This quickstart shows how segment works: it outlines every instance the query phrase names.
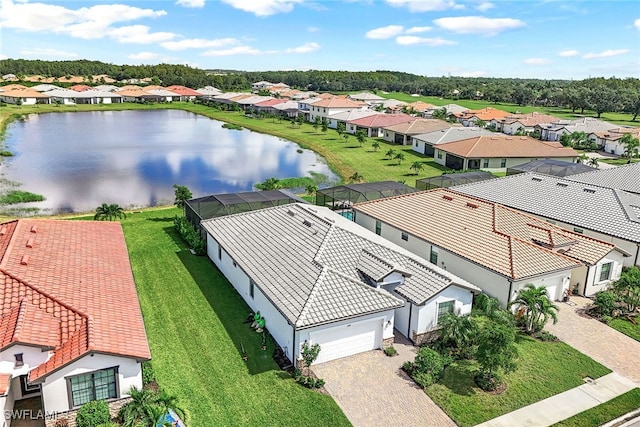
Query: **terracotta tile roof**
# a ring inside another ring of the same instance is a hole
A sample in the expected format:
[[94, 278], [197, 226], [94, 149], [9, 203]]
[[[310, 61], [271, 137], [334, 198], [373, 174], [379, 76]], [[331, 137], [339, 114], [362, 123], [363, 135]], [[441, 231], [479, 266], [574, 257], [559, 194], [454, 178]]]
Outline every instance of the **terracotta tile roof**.
[[120, 223], [22, 219], [0, 224], [0, 330], [3, 347], [18, 342], [54, 347], [50, 359], [30, 372], [30, 380], [34, 381], [90, 352], [113, 354], [144, 360], [150, 357], [149, 349], [124, 237]]
[[9, 390], [10, 384], [12, 378], [12, 374], [0, 374], [0, 396], [2, 396], [6, 395]]
[[274, 98], [272, 99], [267, 99], [267, 100], [255, 103], [254, 106], [261, 107], [267, 107], [276, 105], [284, 103], [288, 101], [288, 99]]
[[415, 135], [448, 129], [452, 127], [458, 127], [462, 125], [458, 124], [452, 125], [451, 123], [437, 119], [417, 119], [410, 122], [406, 122], [385, 127], [385, 129], [398, 133], [411, 135]]
[[70, 87], [67, 89], [79, 92], [88, 91], [86, 90], [90, 90], [94, 89], [90, 86], [82, 84], [78, 84]]
[[456, 141], [438, 145], [438, 149], [458, 156], [470, 158], [524, 158], [577, 157], [580, 155], [576, 151], [570, 148], [553, 146], [544, 142], [530, 137], [520, 136], [511, 136], [499, 134], [480, 136], [463, 140]]
[[11, 84], [3, 86], [2, 87], [1, 85], [0, 90], [4, 91], [21, 90], [25, 90], [30, 89], [29, 87], [19, 84]]
[[514, 280], [519, 280], [552, 272], [576, 268], [582, 263], [593, 265], [613, 250], [614, 245], [559, 228], [534, 217], [497, 204], [461, 194], [447, 189], [438, 189], [430, 191], [415, 193], [367, 202], [354, 205], [354, 209], [413, 235]]
[[403, 113], [393, 114], [378, 113], [377, 114], [348, 121], [349, 124], [355, 125], [360, 127], [377, 128], [385, 128], [394, 125], [416, 121], [418, 118]]
[[508, 116], [496, 119], [499, 123], [508, 124], [512, 124], [518, 122], [525, 126], [531, 127], [539, 124], [552, 122], [558, 120], [557, 117], [537, 112], [530, 112], [532, 113], [520, 114], [509, 114]]
[[334, 108], [361, 108], [366, 105], [365, 103], [348, 99], [343, 97], [331, 96], [333, 97], [325, 98], [313, 103], [313, 107]]
[[413, 109], [419, 112], [423, 112], [437, 107], [431, 104], [430, 104], [420, 101], [410, 103], [406, 104], [406, 108], [409, 109]]
[[480, 120], [487, 121], [494, 119], [499, 119], [511, 115], [511, 113], [501, 110], [490, 107], [487, 107], [482, 109], [476, 110], [468, 110], [460, 114], [460, 116], [463, 120], [466, 119], [476, 118]]
[[49, 98], [48, 94], [44, 94], [30, 88], [20, 89], [21, 88], [15, 89], [8, 89], [5, 87], [0, 88], [0, 96], [20, 98]]
[[199, 92], [190, 88], [180, 85], [174, 85], [166, 87], [166, 90], [176, 93], [182, 96], [190, 96], [199, 97], [203, 95]]

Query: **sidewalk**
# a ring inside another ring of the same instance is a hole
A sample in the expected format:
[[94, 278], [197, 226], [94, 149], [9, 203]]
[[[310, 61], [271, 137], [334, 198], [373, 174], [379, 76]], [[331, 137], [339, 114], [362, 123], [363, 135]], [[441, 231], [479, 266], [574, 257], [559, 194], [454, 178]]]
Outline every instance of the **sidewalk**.
[[475, 427], [512, 427], [516, 426], [539, 427], [545, 427], [561, 421], [586, 410], [592, 408], [632, 389], [638, 386], [634, 382], [614, 372], [567, 391], [480, 424]]

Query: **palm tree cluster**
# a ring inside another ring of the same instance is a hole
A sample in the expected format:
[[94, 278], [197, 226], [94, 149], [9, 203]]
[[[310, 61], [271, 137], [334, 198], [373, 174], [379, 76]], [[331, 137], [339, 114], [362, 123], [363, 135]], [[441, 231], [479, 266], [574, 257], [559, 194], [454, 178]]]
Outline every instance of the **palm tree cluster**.
[[524, 332], [530, 335], [541, 331], [549, 319], [553, 319], [553, 323], [557, 323], [557, 315], [558, 307], [549, 299], [545, 286], [536, 287], [530, 284], [519, 291], [515, 299], [510, 303], [510, 307], [515, 308], [516, 323], [523, 328]]
[[119, 412], [119, 416], [122, 420], [123, 427], [137, 427], [174, 426], [174, 424], [166, 419], [167, 414], [172, 411], [178, 415], [183, 421], [185, 418], [185, 413], [177, 404], [177, 398], [161, 390], [157, 392], [149, 388], [139, 389], [133, 386], [129, 393], [132, 400], [121, 408]]
[[126, 214], [124, 211], [124, 209], [117, 204], [112, 204], [102, 203], [102, 205], [96, 208], [94, 218], [94, 220], [98, 220], [103, 221], [105, 220], [112, 221], [116, 219], [122, 219], [126, 218]]

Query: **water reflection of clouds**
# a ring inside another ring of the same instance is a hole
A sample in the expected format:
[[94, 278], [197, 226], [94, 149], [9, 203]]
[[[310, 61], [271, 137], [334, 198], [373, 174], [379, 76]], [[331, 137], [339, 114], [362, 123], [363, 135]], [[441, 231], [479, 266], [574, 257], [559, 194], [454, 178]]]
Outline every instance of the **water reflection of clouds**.
[[47, 201], [35, 205], [59, 211], [83, 211], [92, 210], [103, 202], [116, 203], [126, 207], [138, 207], [171, 202], [174, 196], [172, 185], [176, 183], [187, 186], [198, 196], [219, 192], [251, 191], [253, 184], [273, 176], [279, 178], [308, 175], [310, 170], [334, 177], [320, 157], [308, 150], [298, 153], [298, 145], [266, 134], [223, 129], [220, 122], [181, 111], [137, 111], [129, 112], [46, 114], [13, 128], [8, 141], [20, 154], [1, 167], [4, 177], [24, 183], [23, 189], [45, 195]]

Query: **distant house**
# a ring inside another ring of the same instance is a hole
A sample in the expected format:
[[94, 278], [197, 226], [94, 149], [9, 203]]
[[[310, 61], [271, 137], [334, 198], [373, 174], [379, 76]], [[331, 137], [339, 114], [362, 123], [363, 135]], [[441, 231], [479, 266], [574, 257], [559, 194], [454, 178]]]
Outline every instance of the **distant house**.
[[504, 170], [511, 166], [518, 165], [529, 160], [534, 160], [545, 158], [575, 162], [579, 156], [577, 152], [570, 148], [552, 146], [544, 142], [526, 136], [517, 137], [496, 134], [488, 136], [482, 136], [441, 144], [435, 147], [434, 159], [436, 163], [455, 170], [482, 169]]
[[397, 124], [414, 122], [418, 118], [402, 113], [394, 114], [378, 113], [377, 114], [359, 118], [348, 121], [346, 129], [348, 133], [352, 133], [354, 134], [361, 130], [365, 131], [366, 135], [369, 137], [381, 137], [385, 135], [384, 129]]
[[[497, 204], [472, 197], [447, 189], [439, 189], [357, 204], [353, 207], [356, 222], [369, 230], [374, 230], [383, 237], [425, 258], [458, 276], [473, 283], [506, 306], [527, 283], [545, 287], [551, 300], [560, 300], [564, 293], [576, 288], [583, 294], [590, 295], [606, 286], [620, 276], [624, 255], [614, 245], [557, 227], [537, 218]], [[490, 186], [496, 180], [485, 180], [483, 184]]]
[[21, 219], [0, 224], [0, 299], [0, 360], [0, 406], [4, 410], [3, 421], [8, 427], [15, 401], [35, 397], [38, 402], [32, 416], [39, 410], [43, 413], [64, 415], [91, 400], [106, 400], [116, 408], [132, 387], [142, 388], [142, 362], [151, 359], [141, 311], [122, 229], [119, 223], [108, 222]]
[[424, 118], [431, 118], [434, 112], [444, 110], [448, 118], [449, 117], [455, 117], [461, 113], [468, 111], [468, 108], [461, 106], [457, 104], [448, 104], [441, 106], [432, 106], [427, 108], [424, 113]]
[[20, 104], [25, 105], [46, 104], [50, 103], [50, 99], [49, 95], [37, 91], [30, 88], [22, 87], [16, 87], [20, 85], [10, 85], [8, 86], [0, 87], [0, 100], [8, 104]]
[[257, 113], [275, 114], [282, 115], [280, 110], [274, 108], [276, 105], [281, 104], [288, 102], [288, 99], [271, 98], [263, 101], [257, 102], [251, 105], [253, 111]]
[[337, 113], [329, 115], [326, 119], [328, 120], [328, 127], [336, 130], [339, 123], [343, 123], [345, 127], [345, 131], [347, 128], [347, 122], [361, 118], [372, 116], [378, 114], [378, 113], [372, 110], [368, 109], [363, 110], [359, 109], [357, 110], [350, 110]]
[[589, 139], [595, 142], [605, 152], [621, 156], [626, 154], [627, 147], [621, 140], [625, 134], [630, 134], [635, 138], [640, 138], [640, 128], [635, 128], [620, 127], [604, 131], [600, 131], [592, 132], [588, 134]]
[[[168, 87], [165, 89], [179, 95], [179, 101], [192, 101], [203, 96], [200, 92], [184, 86], [180, 85], [173, 85]], [[178, 99], [173, 99], [176, 100]]]
[[559, 119], [553, 116], [536, 112], [530, 112], [532, 113], [520, 114], [511, 114], [504, 117], [491, 119], [487, 126], [493, 128], [497, 131], [509, 135], [514, 135], [519, 132], [532, 133], [536, 131], [535, 126], [544, 123], [548, 123]]
[[413, 136], [413, 150], [422, 154], [433, 157], [435, 154], [435, 147], [441, 144], [445, 144], [449, 142], [457, 141], [479, 136], [488, 135], [493, 135], [494, 133], [483, 128], [473, 127], [464, 127], [458, 123], [456, 123], [447, 128]]
[[80, 92], [81, 92], [94, 89], [92, 87], [84, 84], [75, 84], [77, 85], [70, 86], [68, 89], [73, 91]]
[[290, 360], [299, 361], [301, 343], [320, 344], [321, 348], [317, 364], [362, 352], [387, 347], [393, 343], [395, 328], [416, 342], [423, 342], [437, 326], [444, 313], [469, 314], [473, 295], [480, 290], [465, 281], [390, 243], [327, 208], [298, 204], [290, 204], [203, 221], [202, 226], [207, 232], [208, 255], [254, 312], [259, 311], [266, 321], [266, 328]]
[[366, 109], [367, 105], [363, 102], [350, 100], [345, 97], [331, 96], [332, 97], [321, 98], [312, 102], [308, 100], [299, 103], [303, 104], [304, 103], [309, 105], [309, 113], [308, 122], [314, 122], [317, 117], [328, 120], [331, 115], [342, 112], [353, 110]]
[[640, 209], [640, 195], [613, 188], [600, 187], [596, 185], [574, 181], [575, 177], [561, 178], [533, 173], [524, 173], [493, 180], [454, 187], [457, 191], [505, 205], [539, 217], [559, 226], [597, 239], [615, 244], [620, 250], [630, 255], [624, 261], [624, 266], [640, 265]]
[[347, 98], [352, 100], [359, 101], [363, 102], [369, 105], [376, 105], [380, 104], [385, 101], [385, 98], [369, 92], [364, 92], [360, 93], [347, 95]]
[[435, 119], [415, 119], [417, 120], [391, 125], [383, 128], [383, 138], [387, 141], [395, 144], [404, 145], [414, 145], [413, 136], [422, 134], [451, 128], [452, 124], [443, 120]]
[[285, 100], [287, 102], [274, 104], [271, 108], [276, 112], [281, 115], [288, 118], [296, 118], [298, 114], [299, 110], [299, 102], [291, 100]]
[[210, 99], [215, 96], [222, 94], [222, 91], [214, 87], [210, 86], [205, 86], [205, 87], [197, 89], [195, 90], [202, 95], [203, 99]]
[[[591, 117], [585, 117], [573, 120], [561, 119], [548, 123], [542, 123], [535, 126], [535, 130], [540, 134], [540, 139], [547, 141], [560, 141], [563, 134], [570, 134], [576, 132], [584, 132], [588, 135], [597, 132], [606, 132], [611, 129], [616, 128], [620, 126]], [[595, 142], [595, 138], [591, 140]]]
[[45, 92], [56, 89], [63, 89], [62, 87], [50, 84], [41, 84], [31, 87], [32, 90], [35, 90], [39, 92]]
[[43, 93], [49, 96], [52, 102], [57, 102], [63, 105], [90, 104], [105, 104], [118, 103], [122, 102], [123, 97], [120, 93], [103, 91], [91, 89], [89, 90], [79, 92], [68, 89], [54, 89]]
[[464, 126], [476, 126], [476, 123], [481, 121], [484, 122], [488, 125], [492, 120], [497, 120], [505, 117], [511, 114], [511, 113], [491, 107], [487, 107], [482, 109], [474, 110], [467, 110], [463, 112], [458, 114], [454, 114], [459, 122]]

